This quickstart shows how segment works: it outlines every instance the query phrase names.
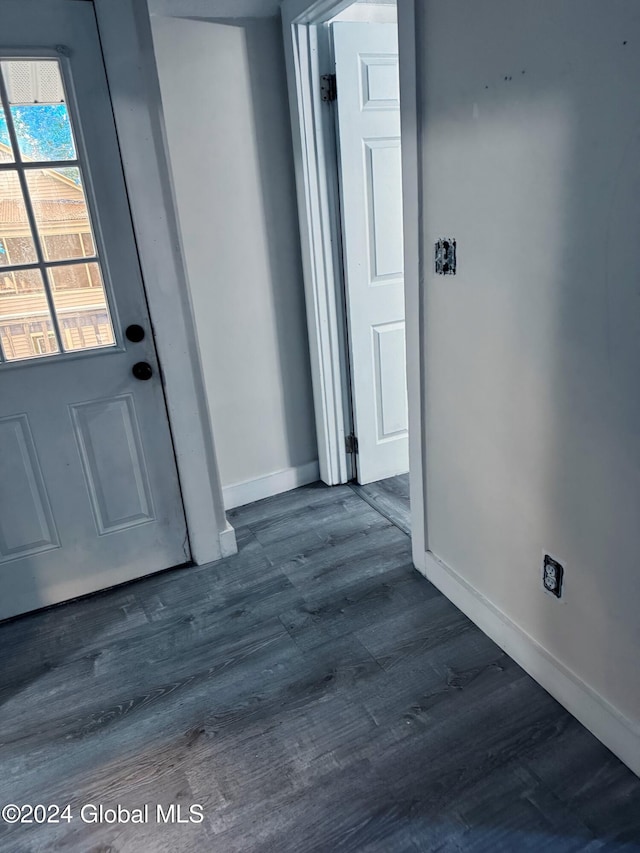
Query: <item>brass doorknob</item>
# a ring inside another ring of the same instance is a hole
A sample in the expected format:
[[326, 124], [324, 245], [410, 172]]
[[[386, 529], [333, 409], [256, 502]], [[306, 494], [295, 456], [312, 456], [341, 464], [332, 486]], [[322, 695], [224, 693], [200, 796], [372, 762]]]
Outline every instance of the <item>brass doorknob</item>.
[[151, 365], [145, 362], [139, 362], [134, 364], [132, 368], [132, 373], [135, 378], [139, 380], [145, 381], [150, 379], [153, 375], [153, 371]]

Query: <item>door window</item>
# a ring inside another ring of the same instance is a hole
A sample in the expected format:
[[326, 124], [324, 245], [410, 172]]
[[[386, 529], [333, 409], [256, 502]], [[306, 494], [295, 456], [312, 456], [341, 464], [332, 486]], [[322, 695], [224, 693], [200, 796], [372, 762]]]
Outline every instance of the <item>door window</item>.
[[8, 362], [115, 346], [115, 338], [102, 270], [85, 193], [82, 167], [80, 163], [59, 64], [56, 59], [4, 59], [0, 65], [0, 360]]

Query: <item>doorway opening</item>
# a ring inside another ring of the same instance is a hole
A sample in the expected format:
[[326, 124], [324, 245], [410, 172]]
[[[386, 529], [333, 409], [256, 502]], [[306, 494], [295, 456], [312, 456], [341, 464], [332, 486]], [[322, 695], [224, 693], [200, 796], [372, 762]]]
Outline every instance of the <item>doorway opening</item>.
[[342, 274], [341, 280], [345, 315], [347, 378], [350, 395], [350, 436], [347, 447], [352, 459], [354, 486], [362, 496], [408, 532], [410, 528], [408, 431], [402, 214], [401, 138], [396, 4], [389, 1], [383, 4], [356, 2], [329, 21], [330, 36], [335, 78], [328, 89], [334, 120], [341, 220]]
[[[298, 189], [307, 207], [301, 218], [305, 272], [314, 284], [307, 288], [309, 337], [313, 356], [317, 347], [314, 380], [321, 477], [328, 484], [348, 482], [379, 509], [394, 516], [408, 532], [410, 527], [409, 466], [409, 425], [406, 352], [401, 123], [397, 15], [395, 1], [315, 4], [293, 24], [289, 72], [293, 88], [294, 137], [298, 118], [302, 140], [297, 166]], [[287, 37], [287, 3], [282, 9]]]

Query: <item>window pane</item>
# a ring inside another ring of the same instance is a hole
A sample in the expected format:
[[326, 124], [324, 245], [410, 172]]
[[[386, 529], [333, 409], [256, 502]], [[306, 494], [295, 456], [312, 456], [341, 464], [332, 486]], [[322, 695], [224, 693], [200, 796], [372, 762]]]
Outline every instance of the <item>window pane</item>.
[[80, 232], [90, 231], [90, 222], [79, 170], [76, 166], [61, 170], [29, 169], [25, 173], [35, 217], [44, 255], [47, 260], [68, 260], [85, 257]]
[[[50, 277], [52, 288], [56, 291], [80, 290], [91, 286], [91, 280], [87, 265], [83, 264], [76, 264], [52, 268]], [[81, 297], [77, 295], [71, 298], [76, 299]]]
[[52, 289], [55, 308], [63, 340], [63, 347], [67, 351], [115, 345], [115, 340], [107, 301], [98, 263], [67, 265], [49, 268], [48, 273]]
[[24, 160], [41, 161], [72, 160], [77, 158], [59, 67], [57, 60], [8, 60], [1, 63], [2, 70], [21, 156]]
[[50, 259], [71, 259], [79, 257], [83, 257], [83, 250], [80, 235], [70, 233], [68, 234], [59, 234], [43, 235], [43, 249], [45, 256]]
[[[27, 270], [8, 272], [0, 271], [0, 280], [3, 286], [0, 290], [0, 336], [5, 357], [9, 360], [20, 360], [57, 352], [57, 345], [40, 271], [36, 270]], [[6, 287], [9, 281], [12, 288]]]
[[7, 162], [14, 162], [14, 158], [7, 126], [4, 110], [0, 103], [0, 163]]
[[14, 265], [35, 262], [37, 258], [28, 220], [25, 205], [17, 172], [13, 170], [0, 171], [0, 266]]

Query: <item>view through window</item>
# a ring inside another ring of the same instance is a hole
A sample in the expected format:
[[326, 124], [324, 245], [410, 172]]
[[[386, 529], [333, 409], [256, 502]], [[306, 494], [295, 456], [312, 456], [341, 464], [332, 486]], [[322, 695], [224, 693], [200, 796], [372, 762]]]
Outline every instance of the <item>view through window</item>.
[[54, 59], [4, 59], [0, 64], [0, 356], [6, 362], [115, 345], [115, 339], [96, 246], [84, 190], [84, 185], [58, 61]]

